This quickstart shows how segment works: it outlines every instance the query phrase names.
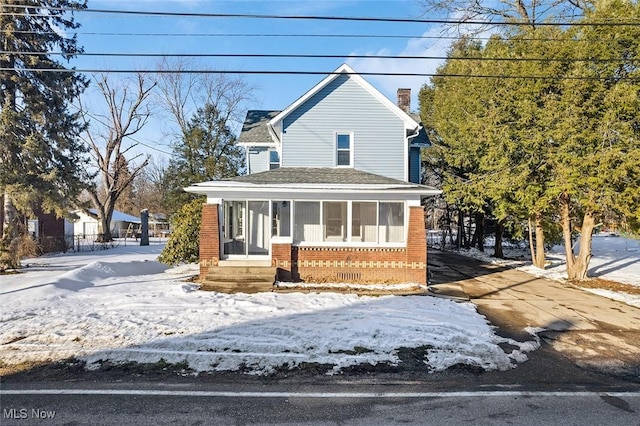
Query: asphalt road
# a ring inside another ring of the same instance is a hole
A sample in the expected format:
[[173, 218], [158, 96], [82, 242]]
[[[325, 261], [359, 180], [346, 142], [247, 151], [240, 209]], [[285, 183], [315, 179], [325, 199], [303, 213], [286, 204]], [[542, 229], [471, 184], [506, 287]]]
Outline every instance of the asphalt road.
[[273, 390], [261, 388], [247, 389], [243, 386], [224, 386], [219, 389], [201, 390], [186, 387], [157, 386], [153, 389], [130, 388], [121, 385], [114, 389], [90, 389], [86, 392], [78, 388], [54, 389], [37, 392], [28, 390], [16, 391], [5, 390], [2, 394], [2, 425], [50, 424], [55, 425], [210, 425], [297, 424], [330, 425], [383, 425], [406, 424], [455, 425], [465, 424], [556, 425], [638, 425], [640, 421], [640, 392], [603, 393], [578, 391], [566, 392], [481, 391], [471, 392], [435, 392], [418, 389], [411, 391], [397, 390], [397, 385], [377, 386], [373, 389], [354, 389], [346, 384], [312, 390]]

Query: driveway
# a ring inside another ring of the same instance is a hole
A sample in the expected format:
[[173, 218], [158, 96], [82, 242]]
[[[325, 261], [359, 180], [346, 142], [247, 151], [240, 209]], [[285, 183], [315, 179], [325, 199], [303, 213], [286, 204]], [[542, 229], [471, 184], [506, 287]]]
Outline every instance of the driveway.
[[434, 293], [442, 296], [470, 300], [491, 323], [499, 328], [499, 334], [522, 339], [531, 330], [537, 330], [539, 336], [553, 348], [581, 367], [624, 376], [635, 381], [640, 381], [640, 309], [626, 304], [596, 295], [570, 285], [536, 277], [520, 271], [489, 264], [452, 253], [429, 249], [428, 263], [432, 277], [430, 288]]

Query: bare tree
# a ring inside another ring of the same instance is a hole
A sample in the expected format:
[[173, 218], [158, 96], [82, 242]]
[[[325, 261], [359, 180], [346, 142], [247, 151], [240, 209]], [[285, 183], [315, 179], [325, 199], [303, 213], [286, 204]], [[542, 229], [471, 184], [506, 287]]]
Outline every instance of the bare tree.
[[[157, 161], [152, 157], [147, 165], [142, 172], [134, 179], [132, 187], [132, 197], [129, 210], [134, 211], [139, 211], [146, 208], [151, 213], [160, 213], [166, 215], [167, 211], [164, 205], [164, 200], [166, 192], [165, 181], [165, 176], [167, 167], [165, 163]], [[126, 204], [121, 211], [126, 211]]]
[[[93, 121], [89, 119], [87, 112], [83, 115], [87, 124], [95, 124], [84, 133], [87, 141], [99, 181], [88, 189], [90, 199], [97, 212], [99, 224], [100, 239], [104, 241], [112, 240], [110, 225], [117, 200], [143, 170], [148, 163], [150, 157], [143, 154], [127, 155], [138, 143], [130, 142], [132, 137], [144, 127], [150, 115], [150, 111], [147, 102], [152, 90], [156, 84], [147, 82], [142, 74], [138, 74], [135, 78], [116, 86], [109, 80], [108, 75], [101, 74], [96, 84], [108, 110], [105, 114], [92, 114]], [[139, 159], [143, 160], [136, 165], [132, 165]]]
[[159, 102], [172, 117], [179, 126], [179, 133], [172, 136], [179, 139], [183, 138], [188, 129], [190, 120], [198, 109], [208, 105], [213, 105], [219, 113], [225, 124], [231, 128], [241, 124], [244, 120], [245, 104], [252, 99], [255, 89], [240, 77], [232, 77], [227, 74], [206, 73], [202, 74], [182, 73], [195, 65], [183, 60], [170, 61], [165, 60], [158, 65], [159, 70], [165, 71], [172, 70], [176, 72], [166, 72], [160, 73], [157, 82], [159, 90]]
[[455, 28], [461, 32], [474, 34], [493, 28], [492, 22], [503, 21], [503, 22], [531, 24], [532, 27], [548, 18], [553, 17], [557, 19], [574, 19], [585, 10], [593, 6], [596, 1], [588, 0], [501, 0], [496, 1], [480, 0], [420, 0], [426, 14], [437, 13], [446, 13], [450, 17], [462, 22], [477, 21], [483, 20], [489, 22], [484, 25], [478, 25], [471, 27], [465, 26], [463, 31], [459, 24], [455, 24]]

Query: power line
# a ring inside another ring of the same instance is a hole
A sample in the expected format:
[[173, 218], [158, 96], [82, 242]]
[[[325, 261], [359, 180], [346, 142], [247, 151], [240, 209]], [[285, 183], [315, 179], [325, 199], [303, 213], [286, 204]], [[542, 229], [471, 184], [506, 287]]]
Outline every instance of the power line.
[[[534, 58], [502, 57], [478, 57], [456, 56], [433, 56], [411, 55], [368, 55], [350, 54], [346, 55], [332, 54], [263, 54], [241, 53], [128, 53], [106, 52], [77, 52], [71, 56], [114, 57], [174, 57], [201, 58], [205, 57], [218, 58], [285, 58], [308, 59], [335, 59], [339, 58], [378, 59], [417, 60], [462, 60], [516, 62], [594, 62], [599, 63], [638, 62], [640, 59], [624, 58], [548, 58], [538, 57]], [[70, 54], [62, 52], [34, 52], [0, 51], [0, 54], [14, 55], [41, 56], [55, 55], [62, 56], [70, 56]]]
[[[310, 34], [302, 34], [298, 33], [290, 34], [256, 33], [147, 33], [143, 33], [131, 32], [127, 33], [119, 32], [75, 32], [74, 34], [81, 36], [115, 36], [138, 37], [208, 37], [253, 38], [319, 38], [360, 38], [383, 39], [403, 39], [448, 40], [459, 40], [463, 37], [457, 36], [446, 36], [442, 35], [434, 36], [399, 34], [320, 34], [316, 33]], [[530, 38], [518, 38], [517, 41], [543, 41], [566, 42], [578, 42], [583, 40], [572, 38], [565, 39], [549, 38], [540, 38], [532, 37]], [[13, 34], [58, 34], [53, 32], [27, 31], [17, 30]], [[489, 40], [493, 37], [473, 36], [473, 40]]]
[[[431, 73], [418, 73], [400, 72], [396, 73], [384, 72], [359, 72], [355, 73], [341, 72], [278, 70], [212, 70], [208, 69], [190, 70], [126, 69], [86, 69], [22, 68], [18, 69], [14, 68], [0, 68], [0, 71], [46, 72], [65, 73], [75, 73], [98, 74], [102, 73], [121, 74], [231, 74], [264, 75], [345, 75], [374, 76], [405, 77], [437, 77], [470, 78], [514, 79], [537, 80], [607, 80], [613, 78], [609, 76], [602, 77], [592, 76], [563, 76], [541, 75], [501, 75], [479, 74], [455, 74], [447, 73], [443, 74]], [[635, 81], [640, 81], [640, 77], [616, 77], [616, 80]]]
[[[639, 26], [640, 22], [627, 21], [611, 22], [552, 22], [548, 21], [538, 22], [517, 22], [464, 20], [446, 19], [428, 19], [410, 18], [335, 16], [303, 15], [242, 14], [234, 13], [212, 13], [178, 12], [103, 9], [81, 9], [62, 7], [41, 6], [36, 9], [65, 12], [107, 14], [139, 16], [162, 17], [222, 18], [233, 19], [266, 19], [289, 20], [313, 20], [336, 21], [367, 22], [402, 23], [436, 24], [510, 26]], [[35, 6], [0, 4], [0, 6], [27, 9], [33, 9]], [[22, 16], [41, 16], [48, 17], [48, 14], [35, 14], [23, 13]], [[0, 15], [19, 15], [11, 12], [1, 12]]]

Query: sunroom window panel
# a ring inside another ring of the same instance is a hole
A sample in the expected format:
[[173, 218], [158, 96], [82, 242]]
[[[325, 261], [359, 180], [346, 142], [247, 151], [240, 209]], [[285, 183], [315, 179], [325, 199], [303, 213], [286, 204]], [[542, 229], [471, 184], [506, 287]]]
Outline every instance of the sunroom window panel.
[[352, 241], [357, 242], [377, 242], [377, 206], [375, 202], [352, 202]]
[[323, 202], [323, 209], [324, 235], [324, 241], [346, 241], [347, 233], [347, 202]]
[[320, 221], [320, 203], [316, 202], [296, 201], [294, 204], [294, 234], [293, 239], [297, 242], [320, 242], [323, 238], [323, 227]]
[[378, 209], [379, 217], [378, 235], [380, 243], [399, 243], [404, 241], [404, 203], [385, 203], [381, 202]]
[[291, 221], [291, 201], [273, 201], [272, 206], [272, 236], [290, 237]]

